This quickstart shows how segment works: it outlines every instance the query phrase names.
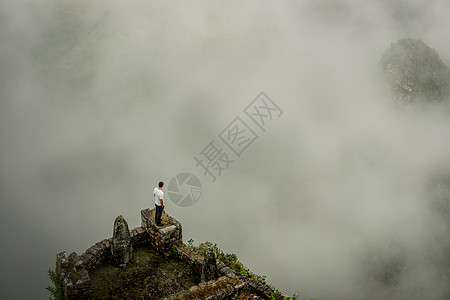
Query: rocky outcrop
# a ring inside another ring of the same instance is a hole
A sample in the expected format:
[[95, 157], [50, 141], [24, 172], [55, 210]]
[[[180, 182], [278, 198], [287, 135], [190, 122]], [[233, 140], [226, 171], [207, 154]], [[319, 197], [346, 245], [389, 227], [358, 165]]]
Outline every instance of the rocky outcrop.
[[112, 256], [116, 264], [121, 267], [125, 267], [131, 259], [132, 255], [132, 248], [131, 237], [126, 220], [120, 214], [115, 220], [114, 225], [112, 242], [111, 251]]
[[204, 262], [202, 269], [201, 279], [203, 282], [213, 280], [215, 280], [217, 276], [216, 256], [214, 251], [212, 248], [208, 248], [205, 255]]
[[132, 252], [132, 245], [136, 247], [149, 244], [166, 257], [174, 250], [179, 260], [189, 265], [195, 274], [201, 274], [201, 282], [183, 291], [164, 298], [168, 299], [193, 299], [197, 298], [214, 300], [225, 299], [235, 299], [238, 292], [243, 298], [260, 299], [283, 299], [282, 295], [274, 290], [266, 284], [243, 276], [235, 272], [221, 261], [217, 259], [213, 248], [207, 248], [203, 256], [184, 245], [182, 241], [181, 224], [175, 219], [165, 214], [164, 218], [165, 224], [162, 228], [154, 225], [154, 210], [146, 209], [141, 211], [142, 226], [129, 231], [127, 223], [122, 216], [117, 217], [114, 224], [113, 238], [105, 239], [88, 248], [83, 254], [79, 255], [74, 252], [69, 255], [64, 251], [57, 254], [56, 259], [56, 273], [62, 283], [65, 299], [90, 299], [92, 295], [90, 273], [97, 266], [107, 261], [113, 260], [120, 265], [130, 262]]

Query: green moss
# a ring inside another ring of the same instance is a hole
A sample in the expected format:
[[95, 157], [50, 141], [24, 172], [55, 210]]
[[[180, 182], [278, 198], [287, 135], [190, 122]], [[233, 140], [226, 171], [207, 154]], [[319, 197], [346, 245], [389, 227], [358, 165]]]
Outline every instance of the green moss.
[[188, 289], [199, 281], [198, 276], [195, 276], [190, 266], [172, 257], [166, 258], [162, 256], [149, 245], [134, 249], [132, 259], [125, 269], [116, 268], [110, 264], [106, 263], [98, 267], [90, 273], [91, 279], [91, 286], [95, 299], [153, 299], [162, 297]]
[[170, 257], [174, 259], [179, 259], [179, 255], [178, 250], [176, 246], [172, 245], [170, 253]]

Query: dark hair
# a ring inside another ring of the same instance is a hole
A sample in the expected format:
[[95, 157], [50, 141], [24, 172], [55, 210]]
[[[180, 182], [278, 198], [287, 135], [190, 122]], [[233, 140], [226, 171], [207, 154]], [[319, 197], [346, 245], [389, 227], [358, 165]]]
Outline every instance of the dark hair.
[[160, 181], [158, 185], [160, 185], [158, 186], [162, 188], [164, 186], [164, 182]]

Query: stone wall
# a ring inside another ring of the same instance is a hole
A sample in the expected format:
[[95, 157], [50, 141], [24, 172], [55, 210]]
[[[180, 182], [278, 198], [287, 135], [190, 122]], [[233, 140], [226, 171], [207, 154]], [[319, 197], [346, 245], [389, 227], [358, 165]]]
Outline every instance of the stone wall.
[[156, 226], [155, 221], [155, 209], [146, 209], [141, 211], [141, 227], [148, 233], [150, 242], [151, 244], [157, 251], [166, 256], [170, 255], [172, 245], [178, 245], [182, 244], [182, 228], [180, 223], [175, 219], [164, 213], [162, 218], [164, 227], [160, 227]]
[[89, 271], [91, 270], [96, 266], [102, 263], [110, 254], [111, 240], [111, 239], [105, 239], [91, 246], [82, 255], [78, 255], [75, 251], [69, 255], [64, 251], [57, 254], [56, 259], [56, 272], [60, 280], [63, 284], [63, 288], [66, 299], [85, 299], [89, 298], [91, 293]]

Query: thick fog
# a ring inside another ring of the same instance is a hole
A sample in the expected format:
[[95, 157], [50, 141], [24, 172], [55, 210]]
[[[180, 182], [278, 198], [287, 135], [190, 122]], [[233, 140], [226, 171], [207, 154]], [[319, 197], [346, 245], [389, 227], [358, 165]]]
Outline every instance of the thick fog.
[[[55, 254], [61, 251], [82, 253], [95, 242], [111, 237], [114, 218], [122, 213], [131, 229], [140, 225], [140, 210], [154, 205], [153, 190], [159, 180], [166, 182], [181, 171], [195, 174], [201, 181], [203, 189], [200, 200], [191, 207], [179, 207], [167, 199], [165, 211], [183, 224], [183, 240], [212, 241], [226, 252], [236, 253], [242, 262], [286, 294], [298, 293], [304, 299], [361, 299], [388, 296], [440, 299], [448, 284], [430, 261], [429, 244], [449, 242], [445, 220], [428, 205], [426, 179], [437, 169], [450, 169], [450, 118], [447, 110], [437, 104], [426, 109], [398, 110], [387, 99], [387, 90], [379, 76], [379, 60], [391, 43], [406, 37], [421, 39], [439, 53], [444, 63], [450, 65], [450, 1], [324, 1], [66, 1], [5, 1], [0, 2], [0, 134], [1, 256], [0, 299], [48, 299], [45, 287], [50, 284], [46, 271], [55, 266]], [[217, 137], [238, 115], [259, 136], [238, 158]], [[214, 183], [193, 160], [212, 140], [235, 160]], [[386, 255], [383, 260], [407, 259], [408, 263], [392, 291], [368, 276], [375, 253]], [[262, 90], [284, 113], [274, 116], [263, 132], [245, 115], [244, 109]]]

